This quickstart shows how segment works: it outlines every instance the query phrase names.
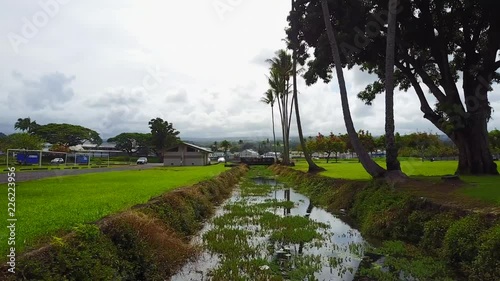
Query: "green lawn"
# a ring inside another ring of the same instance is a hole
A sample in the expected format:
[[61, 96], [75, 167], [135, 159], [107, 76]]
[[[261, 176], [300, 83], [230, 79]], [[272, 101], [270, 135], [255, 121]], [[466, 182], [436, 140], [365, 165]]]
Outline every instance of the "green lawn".
[[461, 189], [460, 192], [463, 194], [485, 201], [494, 203], [500, 207], [500, 177], [494, 176], [484, 176], [480, 177], [476, 176], [463, 176], [461, 177], [465, 182], [469, 183], [469, 186]]
[[[191, 167], [159, 168], [144, 170], [122, 171], [59, 177], [27, 182], [18, 183], [16, 189], [16, 216], [18, 220], [16, 224], [16, 248], [18, 252], [26, 247], [33, 246], [38, 238], [45, 238], [55, 234], [59, 231], [68, 230], [80, 223], [91, 222], [141, 203], [147, 202], [150, 198], [179, 187], [188, 186], [215, 176], [227, 169], [222, 164], [202, 167]], [[0, 195], [0, 205], [4, 207], [1, 218], [5, 225], [1, 227], [0, 238], [0, 253], [6, 253], [8, 247], [7, 240], [7, 184], [2, 184]]]
[[[488, 202], [493, 203], [500, 206], [500, 177], [490, 176], [463, 176], [460, 178], [469, 185], [459, 190], [462, 194]], [[436, 161], [432, 162], [428, 161], [423, 162], [418, 159], [400, 159], [402, 169], [407, 175], [415, 177], [434, 177], [449, 174], [454, 174], [458, 164], [458, 161]], [[320, 175], [336, 178], [358, 180], [368, 180], [372, 177], [364, 170], [361, 164], [356, 161], [345, 160], [335, 163], [334, 159], [327, 163], [324, 159], [315, 161], [319, 165], [327, 170]], [[296, 164], [295, 168], [302, 171], [307, 171], [308, 166], [306, 160], [300, 159]], [[385, 168], [385, 159], [378, 159], [375, 161]], [[500, 172], [500, 162], [499, 165]]]
[[[439, 176], [447, 174], [453, 174], [457, 167], [457, 161], [437, 161], [433, 162], [427, 161], [423, 162], [418, 159], [405, 159], [400, 161], [403, 172], [410, 176]], [[328, 163], [323, 159], [321, 160], [317, 160], [316, 163], [327, 170], [322, 175], [336, 178], [349, 179], [354, 179], [358, 180], [363, 179], [367, 180], [371, 178], [367, 172], [363, 168], [361, 164], [356, 160], [342, 160], [336, 163], [334, 159]], [[296, 167], [298, 170], [307, 171], [308, 167], [307, 162], [302, 159], [296, 162]], [[385, 159], [377, 159], [376, 162], [380, 165], [385, 168]]]

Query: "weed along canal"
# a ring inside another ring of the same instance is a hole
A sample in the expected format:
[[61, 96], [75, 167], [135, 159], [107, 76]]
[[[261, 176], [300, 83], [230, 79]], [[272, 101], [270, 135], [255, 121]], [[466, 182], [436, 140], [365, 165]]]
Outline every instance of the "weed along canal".
[[358, 231], [323, 209], [313, 206], [308, 198], [274, 179], [270, 171], [260, 168], [252, 168], [237, 189], [233, 192], [232, 197], [219, 207], [214, 216], [192, 241], [202, 247], [201, 253], [195, 259], [184, 266], [171, 280], [179, 281], [184, 280], [353, 280], [364, 253], [367, 244]]

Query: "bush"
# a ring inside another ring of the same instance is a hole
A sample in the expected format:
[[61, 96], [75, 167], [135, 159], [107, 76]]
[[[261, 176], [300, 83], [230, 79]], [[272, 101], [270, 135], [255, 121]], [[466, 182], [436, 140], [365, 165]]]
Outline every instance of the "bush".
[[471, 277], [473, 277], [473, 280], [490, 281], [495, 281], [500, 280], [500, 224], [497, 224], [482, 235], [479, 240], [479, 245], [478, 254], [476, 258], [473, 263], [473, 267]]
[[424, 249], [428, 251], [436, 253], [442, 246], [444, 238], [447, 232], [449, 227], [454, 223], [456, 219], [454, 215], [449, 212], [439, 214], [429, 221], [424, 224], [422, 240], [420, 242], [420, 246]]
[[479, 241], [478, 236], [479, 238], [486, 226], [483, 218], [478, 215], [469, 215], [453, 223], [449, 228], [445, 235], [443, 243], [443, 254], [447, 262], [451, 265], [461, 267], [463, 271], [467, 271], [467, 269], [474, 260], [478, 253]]
[[73, 234], [65, 239], [61, 238], [54, 238], [52, 245], [33, 255], [29, 255], [18, 263], [22, 265], [18, 272], [20, 279], [35, 280], [111, 280], [122, 279], [122, 273], [119, 269], [127, 266], [126, 262], [122, 261], [118, 256], [117, 249], [109, 239], [101, 233], [98, 227], [94, 225], [80, 225], [74, 229]]

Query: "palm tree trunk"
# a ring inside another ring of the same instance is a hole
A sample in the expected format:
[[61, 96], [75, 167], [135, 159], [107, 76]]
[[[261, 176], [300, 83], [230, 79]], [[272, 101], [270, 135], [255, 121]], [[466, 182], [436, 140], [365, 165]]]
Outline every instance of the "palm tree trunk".
[[[305, 140], [304, 140], [299, 109], [298, 97], [297, 82], [297, 54], [296, 50], [297, 42], [297, 38], [294, 36], [292, 44], [293, 49], [292, 58], [293, 68], [292, 72], [293, 78], [292, 76], [293, 82], [293, 101], [292, 101], [295, 105], [295, 112], [298, 132], [301, 145], [304, 156], [308, 164], [308, 173], [316, 173], [321, 171], [325, 171], [325, 169], [320, 167], [313, 162], [311, 156], [308, 152]], [[294, 0], [292, 0], [292, 12], [295, 9]]]
[[396, 10], [397, 0], [388, 0], [388, 29], [387, 36], [386, 59], [386, 73], [385, 77], [386, 99], [386, 121], [385, 126], [386, 148], [386, 165], [388, 171], [396, 171], [392, 174], [401, 174], [401, 176], [405, 176], [401, 171], [400, 163], [397, 158], [398, 156], [398, 150], [395, 144], [395, 138], [394, 133], [395, 129], [394, 112], [394, 73], [395, 51], [396, 23]]
[[330, 19], [330, 12], [326, 0], [321, 0], [324, 20], [331, 49], [334, 60], [340, 91], [344, 119], [347, 131], [352, 145], [358, 156], [360, 161], [364, 168], [372, 177], [376, 178], [383, 177], [386, 171], [371, 159], [359, 139], [356, 131], [354, 127], [350, 111], [347, 93], [338, 46]]
[[275, 161], [277, 161], [277, 155], [276, 138], [275, 129], [274, 112], [274, 108], [275, 107], [271, 106], [272, 112], [272, 120], [273, 132], [274, 154], [275, 152], [274, 157]]

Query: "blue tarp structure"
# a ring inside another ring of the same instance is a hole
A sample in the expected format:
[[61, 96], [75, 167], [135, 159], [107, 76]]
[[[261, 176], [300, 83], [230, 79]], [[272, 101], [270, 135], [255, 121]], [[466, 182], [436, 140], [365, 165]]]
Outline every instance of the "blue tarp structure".
[[40, 155], [27, 152], [25, 153], [21, 152], [17, 152], [19, 153], [16, 153], [16, 159], [18, 163], [22, 164], [26, 164], [35, 165], [39, 164], [40, 159]]
[[76, 163], [79, 164], [88, 164], [90, 159], [90, 157], [86, 155], [80, 155], [76, 156]]

